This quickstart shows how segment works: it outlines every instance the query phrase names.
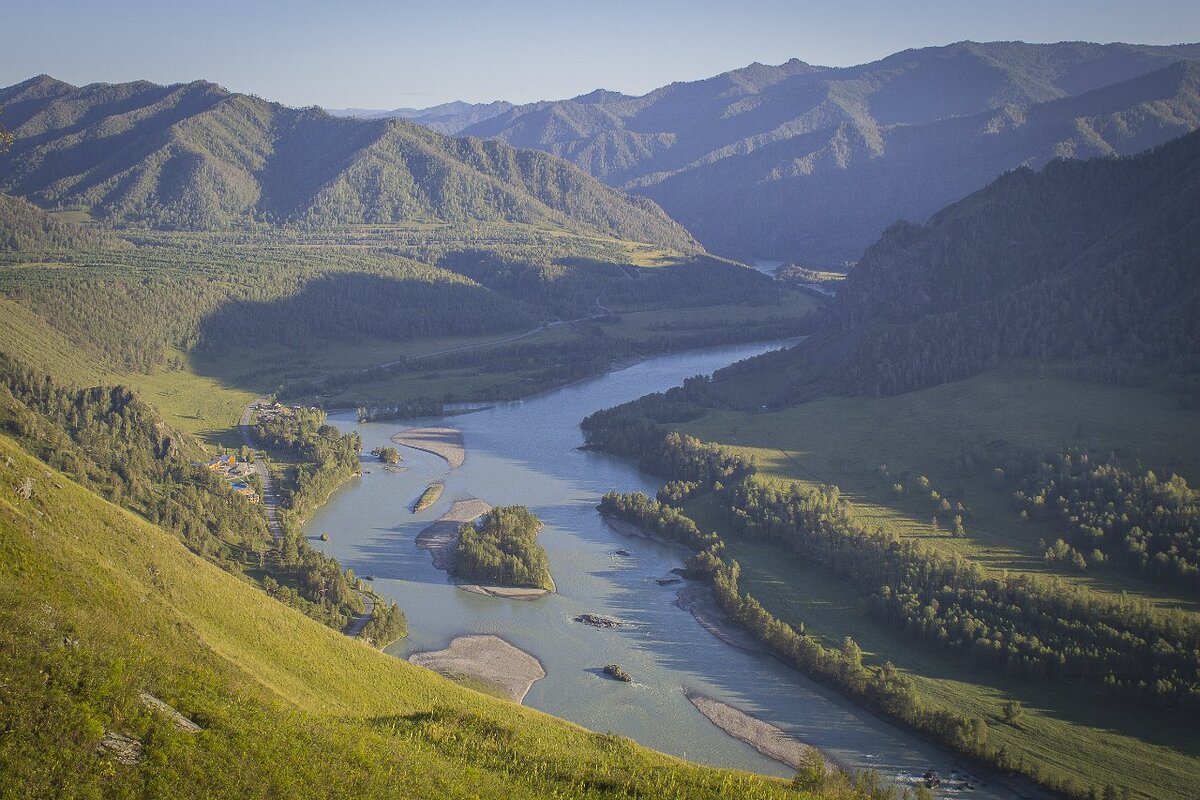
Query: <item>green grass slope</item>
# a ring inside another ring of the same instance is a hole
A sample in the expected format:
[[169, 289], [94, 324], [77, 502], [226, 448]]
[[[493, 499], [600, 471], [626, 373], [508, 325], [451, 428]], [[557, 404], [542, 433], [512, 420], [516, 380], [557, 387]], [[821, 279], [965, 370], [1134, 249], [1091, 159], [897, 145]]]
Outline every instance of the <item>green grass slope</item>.
[[[691, 765], [463, 688], [332, 631], [269, 599], [244, 582], [189, 554], [172, 536], [101, 500], [33, 459], [7, 438], [0, 438], [0, 714], [5, 732], [0, 742], [2, 797], [525, 797], [796, 797], [779, 781]], [[134, 737], [143, 744], [141, 764], [127, 766], [96, 750], [107, 731]], [[138, 692], [151, 692], [200, 725], [198, 734], [178, 730], [167, 717], [138, 703]], [[33, 497], [25, 500], [17, 491], [30, 477]]]

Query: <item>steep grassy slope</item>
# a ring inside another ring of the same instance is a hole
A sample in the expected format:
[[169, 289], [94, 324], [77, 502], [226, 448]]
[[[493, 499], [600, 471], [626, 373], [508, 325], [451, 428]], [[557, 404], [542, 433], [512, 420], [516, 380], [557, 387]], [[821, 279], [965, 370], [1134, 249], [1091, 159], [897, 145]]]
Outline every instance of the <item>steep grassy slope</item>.
[[17, 140], [10, 152], [0, 156], [0, 188], [52, 209], [82, 208], [113, 223], [194, 229], [227, 228], [255, 221], [296, 222], [312, 225], [414, 221], [504, 221], [572, 227], [687, 249], [696, 247], [688, 234], [650, 201], [631, 199], [602, 185], [574, 166], [538, 152], [520, 152], [502, 144], [453, 140], [403, 120], [337, 119], [318, 109], [292, 109], [201, 81], [165, 87], [144, 82], [76, 88], [43, 75], [0, 91], [0, 104]]
[[[569, 100], [523, 105], [466, 129], [465, 133], [543, 149], [571, 160], [608, 182], [650, 196], [688, 227], [712, 251], [742, 257], [771, 257], [825, 265], [856, 258], [886, 226], [901, 218], [922, 221], [933, 211], [986, 184], [1002, 171], [1061, 155], [1128, 154], [1190, 131], [1198, 125], [1195, 79], [1166, 73], [1150, 81], [1133, 80], [1200, 56], [1198, 46], [1151, 47], [1132, 45], [985, 43], [963, 42], [948, 46], [906, 51], [869, 64], [837, 69], [816, 67], [794, 60], [775, 67], [756, 64], [702, 81], [670, 84], [638, 98], [600, 91]], [[1092, 92], [1088, 102], [1055, 103]]]
[[[324, 628], [184, 551], [174, 538], [99, 499], [34, 461], [6, 438], [0, 440], [0, 627], [0, 689], [6, 733], [0, 744], [7, 797], [53, 796], [428, 797], [596, 797], [629, 792], [644, 796], [711, 797], [793, 797], [776, 781], [696, 767], [462, 688]], [[141, 739], [142, 764], [128, 767], [95, 750], [106, 731]], [[141, 690], [153, 693], [202, 726], [201, 733], [188, 734], [137, 701]], [[28, 475], [35, 483], [31, 500], [22, 499], [15, 490]]]

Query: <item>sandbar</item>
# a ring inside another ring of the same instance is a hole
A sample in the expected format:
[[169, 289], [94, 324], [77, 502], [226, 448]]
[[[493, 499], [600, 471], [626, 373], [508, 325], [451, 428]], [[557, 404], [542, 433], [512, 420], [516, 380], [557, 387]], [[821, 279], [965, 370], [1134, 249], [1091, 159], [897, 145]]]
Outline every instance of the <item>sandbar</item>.
[[[800, 767], [806, 754], [817, 749], [773, 725], [751, 716], [732, 706], [685, 688], [685, 694], [693, 705], [709, 720], [728, 734], [748, 744], [765, 756], [795, 769]], [[833, 772], [837, 767], [822, 755], [826, 772]]]
[[457, 542], [459, 528], [462, 524], [471, 522], [490, 511], [492, 507], [484, 500], [472, 499], [456, 501], [448, 511], [421, 532], [416, 538], [416, 546], [430, 551], [435, 569], [448, 570], [452, 563], [454, 550]]
[[461, 431], [455, 428], [445, 427], [426, 427], [400, 431], [390, 438], [395, 444], [434, 454], [446, 460], [453, 469], [462, 465], [465, 459], [465, 450]]
[[409, 658], [410, 662], [450, 677], [467, 676], [495, 687], [516, 702], [521, 703], [532, 684], [547, 675], [538, 659], [494, 635], [473, 635], [455, 638], [446, 649], [412, 654]]

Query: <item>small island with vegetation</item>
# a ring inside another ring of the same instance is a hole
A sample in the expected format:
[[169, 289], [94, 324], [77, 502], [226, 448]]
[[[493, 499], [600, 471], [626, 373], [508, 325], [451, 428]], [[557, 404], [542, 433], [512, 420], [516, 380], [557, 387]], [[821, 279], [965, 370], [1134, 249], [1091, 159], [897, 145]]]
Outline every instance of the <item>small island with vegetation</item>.
[[543, 523], [525, 506], [505, 506], [494, 508], [483, 515], [478, 524], [468, 523], [461, 526], [454, 553], [452, 571], [459, 583], [474, 583], [484, 586], [528, 588], [552, 593], [555, 588], [549, 569], [548, 555], [536, 540]]
[[429, 485], [415, 502], [412, 508], [413, 513], [419, 513], [427, 509], [436, 503], [440, 498], [444, 490], [444, 484], [440, 482], [436, 482]]
[[392, 465], [400, 464], [401, 457], [397, 448], [391, 446], [375, 447], [370, 453], [385, 464]]
[[618, 681], [625, 682], [632, 682], [632, 676], [617, 664], [608, 664], [603, 668], [603, 672], [611, 678]]

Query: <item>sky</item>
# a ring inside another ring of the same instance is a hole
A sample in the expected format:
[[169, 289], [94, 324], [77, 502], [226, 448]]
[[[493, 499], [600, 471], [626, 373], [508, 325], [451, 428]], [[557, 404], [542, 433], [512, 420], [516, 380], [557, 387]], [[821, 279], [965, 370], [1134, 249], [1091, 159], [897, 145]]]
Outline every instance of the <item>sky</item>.
[[800, 0], [589, 0], [396, 1], [222, 0], [179, 2], [171, 0], [38, 0], [8, 4], [0, 13], [0, 87], [43, 73], [76, 84], [144, 79], [164, 84], [207, 79], [231, 89], [296, 106], [373, 108], [426, 107], [451, 100], [524, 102], [571, 97], [601, 88], [637, 95], [674, 81], [702, 79], [752, 62], [781, 63], [793, 57], [815, 64], [842, 66], [868, 62], [901, 50], [965, 40], [1087, 41], [1161, 44], [1200, 41], [1200, 4], [1195, 0], [1143, 0], [1137, 3], [1102, 0], [840, 0], [831, 3]]

